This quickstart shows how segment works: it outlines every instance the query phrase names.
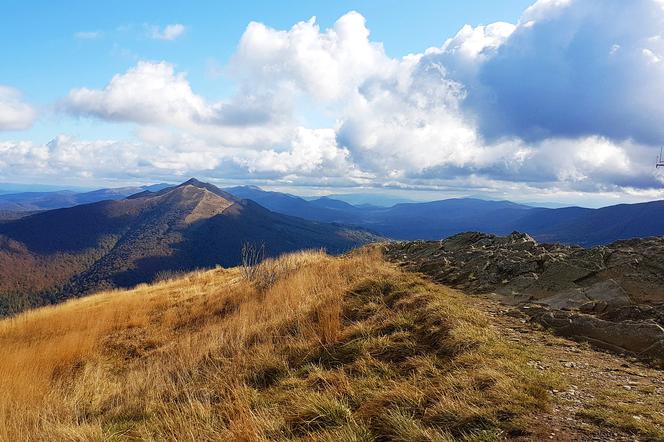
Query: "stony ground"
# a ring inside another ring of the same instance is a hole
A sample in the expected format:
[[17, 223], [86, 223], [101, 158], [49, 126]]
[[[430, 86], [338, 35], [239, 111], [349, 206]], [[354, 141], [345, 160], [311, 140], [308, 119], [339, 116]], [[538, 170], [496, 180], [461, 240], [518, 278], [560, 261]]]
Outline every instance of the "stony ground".
[[515, 232], [504, 237], [468, 231], [440, 241], [413, 241], [393, 242], [384, 245], [385, 256], [406, 270], [425, 274], [434, 282], [455, 288], [467, 294], [494, 294], [507, 304], [518, 305], [534, 320], [561, 335], [591, 342], [602, 348], [631, 354], [639, 358], [664, 365], [664, 237], [632, 239], [587, 249], [557, 244], [540, 244], [527, 234]]
[[533, 424], [533, 434], [523, 440], [590, 441], [664, 440], [664, 371], [650, 367], [631, 358], [594, 350], [585, 344], [575, 342], [553, 335], [531, 322], [517, 310], [487, 297], [475, 296], [475, 303], [493, 319], [492, 328], [512, 342], [543, 345], [546, 357], [529, 363], [541, 370], [562, 369], [568, 387], [562, 391], [552, 391], [558, 402], [551, 412], [539, 416]]

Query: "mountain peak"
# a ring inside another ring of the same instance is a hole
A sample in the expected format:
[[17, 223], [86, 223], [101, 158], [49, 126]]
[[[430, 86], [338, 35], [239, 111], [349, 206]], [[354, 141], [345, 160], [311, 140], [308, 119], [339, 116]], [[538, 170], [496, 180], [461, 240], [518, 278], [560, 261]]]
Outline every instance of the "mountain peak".
[[189, 185], [191, 185], [197, 187], [205, 188], [207, 186], [211, 186], [211, 184], [203, 182], [193, 177], [188, 180], [184, 182], [177, 186], [178, 187]]
[[204, 182], [192, 177], [188, 180], [176, 186], [169, 188], [165, 189], [160, 193], [165, 193], [177, 189], [184, 188], [190, 186], [209, 191], [210, 192], [230, 202], [239, 202], [238, 198], [212, 184]]
[[[272, 256], [294, 250], [323, 247], [332, 252], [344, 252], [359, 244], [373, 240], [374, 236], [363, 231], [298, 219], [272, 212], [253, 202], [240, 200], [214, 186], [194, 179], [156, 192], [145, 191], [123, 200], [107, 201], [42, 212], [0, 224], [0, 261], [0, 317], [5, 307], [1, 293], [37, 294], [44, 290], [62, 290], [63, 297], [110, 286], [129, 286], [152, 280], [160, 270], [189, 270], [197, 268], [235, 265], [241, 262], [241, 250], [245, 242], [266, 243], [266, 253]], [[74, 258], [63, 265], [61, 256], [66, 253]], [[15, 307], [20, 309], [23, 298], [18, 295]]]

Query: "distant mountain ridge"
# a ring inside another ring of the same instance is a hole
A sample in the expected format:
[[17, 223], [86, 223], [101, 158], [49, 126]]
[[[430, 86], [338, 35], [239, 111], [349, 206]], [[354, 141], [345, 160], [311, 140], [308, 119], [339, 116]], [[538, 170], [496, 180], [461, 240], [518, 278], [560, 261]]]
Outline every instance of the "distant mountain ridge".
[[[350, 193], [346, 194], [330, 194], [325, 197], [328, 198], [345, 202], [358, 207], [366, 206], [381, 207], [390, 207], [402, 203], [412, 203], [417, 201], [412, 199], [389, 195], [384, 195], [376, 193]], [[308, 197], [304, 199], [311, 200], [317, 199], [321, 197]]]
[[238, 187], [227, 189], [230, 193], [236, 192], [244, 198], [250, 198], [275, 211], [291, 215], [324, 222], [335, 222], [364, 227], [390, 238], [402, 240], [425, 239], [440, 239], [464, 232], [473, 231], [504, 235], [516, 230], [528, 233], [540, 241], [592, 246], [611, 243], [617, 240], [638, 237], [664, 235], [664, 201], [630, 204], [623, 204], [597, 209], [577, 207], [549, 208], [534, 207], [506, 201], [494, 201], [469, 198], [461, 198], [419, 203], [403, 203], [388, 207], [359, 207], [325, 197], [308, 201], [292, 195], [264, 191], [255, 187]]
[[242, 243], [264, 244], [266, 256], [272, 256], [299, 249], [324, 248], [335, 254], [379, 238], [367, 231], [305, 220], [273, 212], [250, 200], [238, 198], [212, 185], [192, 179], [179, 185], [155, 191], [146, 190], [122, 200], [110, 200], [43, 212], [0, 224], [0, 313], [23, 308], [21, 301], [29, 305], [54, 302], [69, 296], [110, 287], [126, 287], [153, 280], [159, 272], [187, 270], [218, 265], [231, 266], [240, 264]]
[[153, 191], [165, 188], [167, 184], [157, 184], [148, 186], [114, 188], [100, 189], [87, 192], [77, 192], [66, 190], [59, 191], [27, 192], [0, 194], [0, 211], [12, 211], [17, 212], [47, 210], [69, 207], [82, 204], [86, 204], [106, 200], [113, 200], [122, 199], [130, 195], [147, 190]]
[[585, 246], [591, 246], [611, 243], [617, 240], [664, 235], [664, 201], [653, 201], [644, 203], [628, 204], [622, 204], [596, 209], [588, 209], [576, 207], [557, 209], [534, 209], [523, 218], [515, 226], [515, 230], [522, 230], [528, 232], [540, 241], [554, 241]]
[[[255, 186], [236, 186], [217, 191], [243, 199], [249, 199], [274, 212], [318, 222], [343, 224], [371, 230], [389, 238], [402, 240], [425, 239], [439, 239], [467, 231], [476, 231], [504, 235], [516, 230], [526, 232], [541, 241], [592, 246], [635, 237], [664, 235], [663, 201], [645, 203], [616, 205], [598, 209], [578, 207], [544, 208], [504, 201], [494, 201], [475, 198], [457, 198], [437, 201], [400, 203], [387, 207], [372, 205], [355, 205], [330, 197], [306, 198], [281, 192], [267, 191]], [[46, 208], [67, 206], [104, 199], [119, 199], [127, 195], [127, 189], [103, 189], [98, 191], [76, 194], [71, 192], [39, 193], [31, 199], [26, 199], [26, 194], [19, 194], [23, 200], [19, 210], [34, 212]], [[11, 195], [0, 195], [0, 223], [23, 216], [7, 206], [16, 203]], [[158, 184], [156, 188], [137, 189], [137, 193], [128, 198], [135, 198], [153, 195], [161, 190]]]

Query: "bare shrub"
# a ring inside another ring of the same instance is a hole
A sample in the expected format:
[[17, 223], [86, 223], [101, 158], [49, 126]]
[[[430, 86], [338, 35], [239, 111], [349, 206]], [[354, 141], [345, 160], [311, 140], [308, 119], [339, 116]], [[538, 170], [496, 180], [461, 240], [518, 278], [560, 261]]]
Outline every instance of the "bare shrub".
[[265, 256], [265, 243], [258, 245], [254, 243], [246, 242], [242, 244], [241, 255], [241, 268], [243, 276], [249, 281], [253, 281], [256, 276], [258, 266], [263, 260]]

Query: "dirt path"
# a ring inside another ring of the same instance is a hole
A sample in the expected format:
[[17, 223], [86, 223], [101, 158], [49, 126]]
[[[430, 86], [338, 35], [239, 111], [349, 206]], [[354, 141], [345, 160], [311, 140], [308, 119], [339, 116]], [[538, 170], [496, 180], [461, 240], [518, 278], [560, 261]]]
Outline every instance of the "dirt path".
[[516, 343], [533, 344], [540, 346], [545, 356], [542, 360], [533, 360], [528, 363], [540, 370], [559, 370], [569, 386], [563, 391], [551, 391], [557, 399], [557, 403], [550, 413], [533, 420], [533, 434], [523, 440], [590, 441], [664, 440], [664, 371], [652, 368], [632, 359], [591, 349], [588, 345], [561, 338], [541, 329], [538, 325], [528, 322], [527, 317], [515, 309], [485, 297], [473, 296], [476, 305], [492, 318], [492, 325], [499, 334]]

